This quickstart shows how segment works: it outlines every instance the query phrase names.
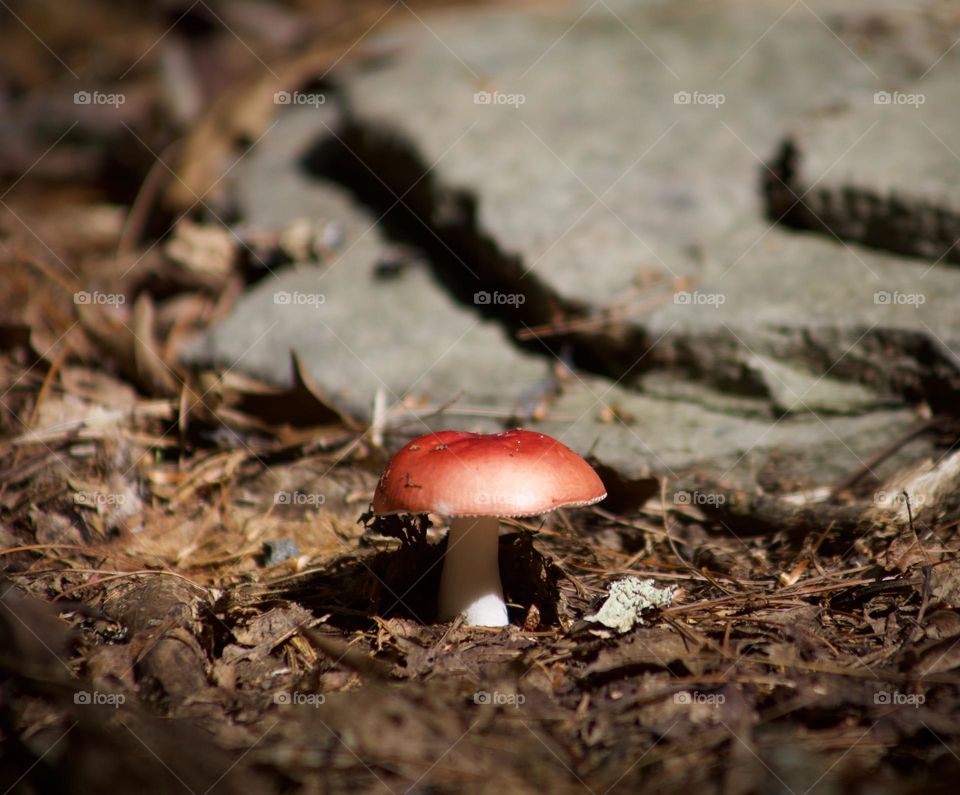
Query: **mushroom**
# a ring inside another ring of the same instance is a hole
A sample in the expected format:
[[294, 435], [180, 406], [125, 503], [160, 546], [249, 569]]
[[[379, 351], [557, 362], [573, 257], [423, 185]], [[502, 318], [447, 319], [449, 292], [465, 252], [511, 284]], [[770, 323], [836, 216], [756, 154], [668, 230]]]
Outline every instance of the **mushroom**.
[[427, 434], [410, 442], [393, 457], [380, 479], [374, 495], [373, 512], [379, 515], [403, 513], [438, 513], [451, 518], [441, 579], [438, 615], [441, 620], [450, 620], [462, 614], [469, 625], [497, 627], [509, 624], [499, 575], [498, 552], [498, 518], [538, 515], [560, 508], [591, 505], [607, 497], [603, 482], [584, 459], [557, 440], [540, 433], [517, 429], [495, 434], [482, 434], [452, 430]]

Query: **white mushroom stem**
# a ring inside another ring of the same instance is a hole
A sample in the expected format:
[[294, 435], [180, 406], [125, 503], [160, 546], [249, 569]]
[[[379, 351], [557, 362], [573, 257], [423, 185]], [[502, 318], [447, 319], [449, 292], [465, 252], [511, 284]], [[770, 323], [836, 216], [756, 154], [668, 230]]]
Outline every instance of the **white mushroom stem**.
[[453, 517], [450, 527], [439, 592], [439, 620], [451, 620], [462, 614], [467, 625], [492, 627], [506, 626], [509, 622], [499, 574], [498, 551], [499, 524], [497, 516]]

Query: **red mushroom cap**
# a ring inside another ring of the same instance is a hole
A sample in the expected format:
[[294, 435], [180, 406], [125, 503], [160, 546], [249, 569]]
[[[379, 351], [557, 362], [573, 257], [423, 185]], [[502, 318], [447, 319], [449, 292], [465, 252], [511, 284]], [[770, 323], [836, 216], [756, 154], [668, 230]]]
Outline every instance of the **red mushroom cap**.
[[591, 505], [607, 496], [603, 483], [586, 461], [559, 441], [544, 434], [517, 429], [495, 434], [482, 434], [450, 430], [428, 434], [411, 441], [393, 457], [380, 479], [373, 500], [373, 511], [378, 514], [433, 512], [449, 516], [527, 516], [545, 513], [561, 507]]

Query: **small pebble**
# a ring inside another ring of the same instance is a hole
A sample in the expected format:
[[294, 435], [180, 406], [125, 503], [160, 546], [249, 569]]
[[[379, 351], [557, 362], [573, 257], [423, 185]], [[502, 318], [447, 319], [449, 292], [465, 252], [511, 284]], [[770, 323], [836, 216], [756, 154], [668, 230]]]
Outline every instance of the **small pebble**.
[[299, 547], [295, 541], [288, 539], [282, 539], [280, 540], [268, 540], [263, 542], [264, 566], [269, 567], [300, 555]]

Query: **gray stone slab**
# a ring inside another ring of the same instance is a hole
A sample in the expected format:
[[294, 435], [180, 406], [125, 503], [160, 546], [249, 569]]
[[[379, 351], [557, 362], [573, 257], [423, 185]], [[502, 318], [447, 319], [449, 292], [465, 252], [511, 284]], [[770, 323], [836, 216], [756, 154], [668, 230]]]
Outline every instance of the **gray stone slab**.
[[[457, 422], [465, 427], [494, 428], [482, 413], [517, 411], [528, 392], [549, 375], [548, 363], [511, 345], [501, 327], [456, 302], [435, 281], [425, 263], [415, 260], [390, 279], [377, 277], [376, 264], [392, 251], [374, 219], [337, 187], [311, 178], [302, 167], [302, 156], [329, 132], [336, 109], [326, 107], [295, 107], [282, 111], [273, 130], [232, 173], [232, 195], [247, 228], [280, 229], [301, 218], [321, 226], [334, 221], [342, 229], [339, 249], [321, 264], [304, 264], [268, 274], [242, 297], [230, 316], [184, 352], [185, 362], [197, 366], [231, 367], [274, 384], [287, 385], [291, 378], [289, 351], [296, 350], [309, 372], [338, 407], [359, 418], [369, 417], [376, 391], [383, 388], [389, 406], [406, 397], [419, 405], [440, 405], [459, 397], [453, 411], [475, 408], [478, 415], [457, 415]], [[427, 427], [400, 409], [392, 417], [393, 423], [405, 422], [414, 433]]]
[[[335, 107], [287, 109], [267, 138], [236, 168], [231, 191], [247, 225], [282, 226], [299, 217], [341, 223], [345, 238], [338, 254], [320, 266], [303, 266], [266, 278], [243, 298], [232, 315], [188, 353], [193, 363], [229, 365], [276, 383], [288, 381], [288, 350], [297, 349], [315, 378], [342, 407], [364, 418], [379, 387], [439, 404], [463, 392], [462, 404], [493, 412], [515, 410], [543, 380], [552, 359], [519, 352], [499, 326], [481, 319], [476, 308], [456, 302], [420, 262], [391, 280], [376, 279], [373, 267], [389, 248], [382, 232], [342, 189], [306, 175], [302, 157], [335, 128], [399, 195], [410, 185], [411, 162], [395, 170], [397, 150], [369, 131], [397, 132], [429, 173], [409, 196], [412, 205], [439, 208], [441, 194], [457, 187], [476, 197], [475, 236], [451, 236], [440, 213], [422, 219], [448, 246], [467, 245], [485, 234], [511, 264], [500, 271], [505, 293], [529, 286], [531, 299], [553, 291], [567, 301], [597, 308], [636, 293], [641, 298], [626, 319], [657, 341], [650, 373], [630, 386], [594, 376], [566, 388], [539, 427], [628, 476], [701, 474], [745, 486], [830, 483], [851, 471], [916, 419], [900, 398], [931, 375], [919, 363], [930, 339], [953, 343], [958, 273], [938, 266], [924, 275], [924, 303], [875, 299], [875, 294], [916, 294], [917, 263], [764, 224], [759, 160], [774, 149], [788, 120], [872, 88], [877, 79], [901, 78], [915, 68], [918, 44], [890, 38], [882, 61], [841, 45], [813, 2], [784, 9], [763, 4], [609, 3], [560, 8], [450, 12], [395, 34], [402, 49], [393, 62], [343, 77], [351, 123], [343, 124]], [[495, 422], [447, 415], [430, 425], [490, 429]], [[833, 26], [849, 10], [869, 7], [854, 2], [828, 19]], [[634, 419], [610, 422], [607, 407]]]
[[651, 334], [663, 337], [665, 347], [696, 351], [701, 368], [719, 373], [739, 369], [740, 383], [756, 383], [782, 411], [804, 410], [841, 413], [861, 410], [922, 391], [922, 382], [937, 368], [959, 385], [960, 359], [952, 351], [960, 351], [960, 273], [956, 269], [875, 251], [855, 244], [841, 244], [831, 238], [753, 222], [715, 246], [713, 256], [700, 281], [642, 318]]
[[[835, 114], [886, 86], [904, 84], [935, 64], [938, 73], [956, 73], [925, 2], [908, 8], [870, 3], [654, 3], [633, 1], [536, 10], [482, 10], [438, 15], [392, 35], [402, 48], [391, 63], [350, 73], [344, 85], [356, 128], [393, 130], [418, 150], [428, 189], [464, 188], [476, 197], [476, 227], [519, 263], [516, 273], [502, 269], [507, 288], [536, 281], [572, 303], [584, 300], [595, 312], [634, 296], [624, 311], [628, 325], [644, 333], [631, 338], [657, 343], [647, 362], [730, 391], [765, 397], [775, 410], [850, 413], [914, 393], [929, 375], [915, 355], [929, 347], [951, 347], [960, 279], [939, 266], [921, 274], [914, 262], [803, 235], [784, 233], [763, 220], [762, 161], [775, 153], [786, 128], [821, 114]], [[875, 147], [868, 137], [851, 150], [864, 160], [896, 157], [881, 137]], [[390, 155], [373, 147], [364, 153], [390, 179]], [[721, 294], [726, 303], [715, 308], [696, 303], [707, 293]], [[693, 297], [689, 306], [674, 304], [673, 289]], [[888, 33], [879, 37], [866, 33], [880, 23]], [[689, 386], [674, 380], [675, 395]]]
[[916, 41], [892, 34], [882, 58], [847, 44], [837, 36], [847, 16], [878, 10], [870, 3], [823, 4], [634, 2], [585, 3], [532, 10], [455, 10], [390, 34], [402, 49], [387, 67], [357, 71], [344, 83], [354, 115], [363, 123], [394, 129], [414, 144], [440, 184], [467, 188], [478, 197], [477, 223], [507, 251], [521, 256], [523, 269], [545, 281], [567, 298], [602, 305], [629, 288], [644, 269], [655, 268], [670, 276], [699, 275], [701, 261], [690, 250], [710, 246], [741, 221], [763, 214], [758, 189], [760, 160], [772, 154], [788, 119], [843, 102], [846, 97], [907, 76], [924, 55], [930, 63], [941, 53], [932, 46], [920, 57]]
[[[720, 407], [704, 406], [691, 398], [675, 399], [641, 394], [597, 378], [586, 378], [569, 388], [552, 409], [555, 417], [535, 426], [629, 478], [656, 476], [677, 480], [698, 476], [739, 488], [796, 489], [832, 484], [859, 467], [917, 420], [914, 412], [903, 409], [878, 410], [856, 416], [832, 416], [809, 413], [797, 416], [736, 415]], [[878, 474], [888, 474], [927, 447], [921, 443], [875, 469]], [[610, 419], [606, 407], [614, 408], [624, 420]]]
[[853, 98], [845, 111], [809, 121], [791, 132], [775, 165], [778, 178], [767, 181], [768, 214], [796, 226], [826, 231], [836, 237], [935, 261], [960, 262], [960, 196], [956, 188], [960, 167], [960, 115], [957, 111], [957, 89], [960, 73], [956, 59], [948, 56], [920, 80], [895, 87], [889, 86]]

